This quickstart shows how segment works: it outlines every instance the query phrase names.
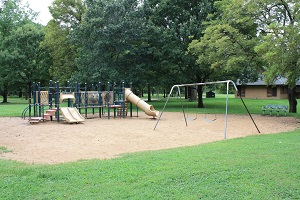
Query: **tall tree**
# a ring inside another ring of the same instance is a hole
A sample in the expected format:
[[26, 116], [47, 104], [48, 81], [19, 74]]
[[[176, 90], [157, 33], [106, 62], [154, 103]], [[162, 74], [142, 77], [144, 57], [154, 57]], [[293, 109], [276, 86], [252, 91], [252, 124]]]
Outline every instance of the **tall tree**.
[[4, 41], [9, 40], [9, 39], [14, 31], [19, 27], [31, 21], [37, 15], [33, 12], [27, 7], [21, 6], [21, 0], [8, 0], [4, 1], [1, 9], [0, 16], [0, 58], [1, 56], [0, 63], [0, 90], [3, 97], [3, 102], [7, 102], [7, 97], [10, 87], [14, 86], [15, 80], [14, 72], [11, 68], [12, 61], [10, 56], [14, 57], [20, 55], [15, 55], [15, 52], [8, 52], [9, 47], [11, 44]]
[[[135, 63], [140, 62], [139, 56], [133, 57], [138, 53], [143, 54], [143, 52], [138, 50], [140, 45], [145, 46], [141, 42], [141, 38], [145, 37], [144, 30], [144, 26], [143, 18], [140, 14], [139, 9], [139, 1], [135, 0], [126, 1], [128, 0], [112, 1], [107, 0], [91, 1], [86, 1], [87, 5], [87, 12], [85, 16], [84, 21], [74, 33], [73, 38], [81, 46], [79, 58], [77, 60], [79, 72], [73, 77], [84, 82], [96, 82], [100, 80], [104, 82], [111, 80], [121, 79], [128, 80], [135, 71], [141, 72], [142, 68]], [[143, 76], [142, 72], [139, 76]]]
[[209, 17], [214, 19], [207, 22], [208, 26], [204, 32], [204, 36], [199, 40], [194, 40], [189, 47], [189, 51], [197, 57], [197, 63], [201, 66], [206, 66], [207, 70], [212, 70], [213, 73], [217, 73], [224, 77], [230, 75], [230, 78], [236, 79], [238, 78], [242, 81], [249, 81], [257, 78], [259, 67], [261, 62], [254, 50], [254, 48], [258, 41], [256, 36], [257, 30], [257, 26], [254, 19], [250, 17], [244, 6], [244, 2], [239, 0], [227, 0], [223, 1], [216, 1], [215, 6], [219, 9], [214, 15]]
[[[204, 69], [207, 68], [198, 65], [195, 58], [191, 53], [187, 51], [189, 43], [194, 39], [199, 39], [203, 34], [205, 27], [203, 22], [205, 21], [207, 16], [215, 11], [214, 5], [214, 0], [201, 0], [193, 1], [171, 0], [149, 0], [144, 1], [144, 5], [147, 9], [149, 20], [159, 31], [161, 36], [157, 39], [153, 41], [152, 45], [158, 49], [160, 53], [160, 66], [167, 66], [168, 74], [172, 76], [175, 79], [173, 83], [184, 82], [204, 82], [208, 80], [211, 74], [209, 70], [198, 70], [199, 68]], [[198, 86], [198, 107], [203, 107], [202, 94], [202, 86]]]
[[77, 69], [75, 62], [78, 52], [78, 48], [76, 44], [72, 44], [70, 39], [70, 35], [75, 28], [82, 22], [82, 17], [86, 10], [83, 0], [55, 0], [49, 8], [51, 14], [53, 18], [49, 22], [45, 28], [45, 39], [42, 43], [42, 46], [47, 49], [49, 49], [50, 53], [53, 63], [50, 69], [50, 73], [53, 78], [62, 82], [65, 82], [70, 79], [72, 75]]
[[65, 27], [74, 28], [80, 24], [83, 16], [86, 11], [86, 7], [83, 0], [55, 0], [49, 8], [51, 14], [54, 20], [55, 21], [61, 25], [59, 26]]
[[11, 32], [10, 36], [6, 37], [2, 44], [7, 48], [1, 52], [1, 60], [9, 65], [9, 72], [7, 76], [14, 85], [15, 89], [19, 89], [27, 92], [28, 96], [31, 94], [31, 90], [32, 82], [37, 82], [42, 80], [46, 80], [50, 77], [48, 72], [49, 64], [47, 51], [40, 46], [40, 42], [44, 39], [44, 33], [41, 26], [33, 23], [29, 22], [21, 26]]
[[[199, 82], [201, 78], [207, 76], [202, 74], [195, 75], [195, 70], [193, 70], [197, 65], [193, 56], [187, 52], [187, 48], [193, 37], [198, 38], [202, 35], [202, 31], [204, 27], [202, 23], [205, 19], [209, 12], [213, 12], [213, 0], [190, 1], [172, 0], [149, 0], [111, 1], [105, 0], [93, 1], [91, 0], [87, 2], [87, 12], [85, 16], [84, 21], [75, 32], [75, 38], [82, 46], [78, 60], [79, 74], [76, 76], [84, 81], [91, 81], [113, 79], [125, 79], [132, 78], [140, 82], [148, 83], [148, 85], [155, 84], [166, 81], [172, 84], [180, 82]], [[202, 97], [202, 90], [199, 96]]]
[[50, 52], [50, 56], [52, 60], [52, 64], [49, 69], [52, 79], [64, 82], [68, 81], [75, 70], [76, 71], [75, 59], [77, 55], [77, 47], [70, 43], [69, 35], [70, 31], [68, 29], [60, 27], [58, 23], [53, 20], [50, 20], [47, 25], [44, 29], [45, 33], [45, 38], [42, 42], [41, 45]]
[[300, 28], [299, 24], [300, 18], [300, 3], [296, 0], [260, 0], [258, 1], [247, 2], [248, 9], [254, 13], [259, 27], [260, 39], [260, 43], [257, 47], [256, 50], [262, 57], [265, 62], [264, 74], [268, 83], [271, 84], [278, 78], [283, 77], [287, 78], [287, 84], [289, 88], [289, 111], [293, 113], [297, 113], [296, 84], [300, 77]]

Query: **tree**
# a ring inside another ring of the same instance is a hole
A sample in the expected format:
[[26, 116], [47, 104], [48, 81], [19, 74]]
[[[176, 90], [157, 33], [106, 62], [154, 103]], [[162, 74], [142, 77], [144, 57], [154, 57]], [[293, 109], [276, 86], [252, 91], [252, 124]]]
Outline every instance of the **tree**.
[[83, 0], [55, 0], [49, 8], [51, 14], [55, 22], [57, 22], [62, 27], [74, 28], [78, 26], [82, 21], [83, 16], [86, 11], [86, 8]]
[[[77, 60], [78, 69], [78, 73], [73, 76], [74, 79], [89, 83], [101, 81], [106, 82], [110, 80], [115, 80], [119, 79], [127, 80], [132, 77], [135, 72], [145, 72], [140, 62], [140, 57], [136, 56], [138, 52], [141, 55], [145, 52], [137, 50], [146, 46], [141, 41], [144, 36], [144, 19], [139, 11], [139, 1], [135, 0], [126, 1], [124, 0], [117, 1], [101, 0], [99, 1], [87, 1], [87, 10], [82, 24], [74, 31], [73, 38], [76, 43], [81, 45], [80, 46], [79, 56]], [[140, 78], [145, 73], [139, 73]]]
[[49, 65], [47, 51], [40, 46], [40, 42], [44, 39], [44, 33], [41, 26], [32, 22], [28, 22], [28, 23], [21, 26], [11, 32], [10, 36], [6, 37], [2, 44], [7, 48], [3, 52], [1, 59], [3, 61], [9, 65], [9, 73], [7, 73], [7, 77], [10, 79], [10, 83], [14, 85], [15, 89], [24, 89], [27, 93], [29, 97], [31, 93], [32, 82], [37, 82], [41, 80], [45, 80], [50, 76], [48, 71]]
[[[155, 28], [159, 31], [160, 35], [159, 39], [152, 40], [151, 46], [155, 47], [160, 53], [159, 61], [160, 66], [164, 66], [165, 75], [164, 78], [169, 77], [168, 79], [174, 83], [191, 82], [204, 82], [208, 80], [212, 74], [207, 70], [206, 66], [199, 66], [195, 58], [188, 50], [189, 43], [194, 39], [199, 39], [203, 34], [205, 27], [203, 22], [205, 21], [207, 16], [215, 11], [214, 5], [214, 0], [183, 1], [181, 0], [149, 0], [144, 2], [144, 7], [146, 8], [148, 19]], [[200, 84], [197, 89], [198, 93], [198, 107], [203, 107], [202, 94], [202, 87]]]
[[42, 42], [41, 45], [50, 52], [50, 56], [52, 60], [52, 63], [49, 69], [51, 76], [54, 80], [58, 80], [62, 82], [68, 81], [73, 73], [77, 70], [76, 66], [75, 61], [77, 54], [77, 50], [76, 46], [71, 44], [69, 37], [70, 30], [60, 27], [58, 23], [53, 20], [50, 20], [47, 25], [44, 29], [45, 33], [45, 38]]
[[82, 17], [86, 10], [84, 3], [80, 0], [55, 0], [49, 8], [51, 14], [54, 19], [50, 20], [45, 28], [45, 39], [42, 43], [42, 46], [50, 51], [50, 53], [53, 63], [50, 69], [50, 73], [53, 78], [62, 82], [66, 82], [70, 79], [72, 75], [77, 69], [75, 61], [78, 53], [78, 46], [71, 42], [70, 36], [72, 32], [82, 21]]
[[236, 79], [238, 78], [243, 81], [247, 81], [255, 79], [257, 78], [260, 62], [254, 48], [257, 43], [256, 30], [257, 27], [254, 21], [245, 10], [244, 5], [243, 7], [244, 2], [239, 0], [228, 0], [224, 1], [217, 1], [215, 4], [217, 11], [213, 15], [209, 15], [206, 24], [207, 26], [201, 39], [192, 41], [189, 46], [189, 52], [197, 57], [197, 63], [199, 66], [198, 70], [206, 72], [207, 76], [217, 78], [216, 74], [223, 78], [226, 77], [232, 79]]
[[36, 15], [34, 12], [27, 7], [22, 7], [20, 1], [21, 0], [9, 0], [3, 2], [3, 6], [0, 13], [0, 59], [0, 90], [3, 97], [3, 102], [7, 102], [7, 98], [10, 87], [15, 86], [16, 77], [14, 76], [14, 72], [11, 68], [13, 64], [19, 60], [16, 60], [12, 63], [13, 60], [20, 56], [16, 54], [16, 51], [7, 51], [10, 49], [11, 45], [8, 41], [18, 27], [22, 26], [33, 20]]
[[294, 0], [278, 0], [274, 1], [264, 0], [264, 1], [249, 2], [247, 5], [249, 10], [253, 10], [259, 26], [260, 42], [256, 49], [263, 59], [265, 61], [264, 66], [266, 81], [270, 84], [279, 77], [283, 77], [287, 78], [287, 84], [289, 88], [288, 101], [289, 99], [289, 112], [296, 113], [297, 111], [296, 88], [296, 84], [300, 77], [300, 48], [299, 50], [300, 42], [300, 28], [299, 24], [300, 18], [300, 5], [298, 1]]
[[[118, 79], [127, 79], [131, 78], [142, 84], [148, 83], [148, 85], [161, 83], [165, 81], [169, 84], [188, 81], [191, 82], [199, 81], [201, 76], [194, 76], [194, 69], [197, 65], [193, 56], [187, 52], [187, 48], [193, 37], [198, 38], [202, 35], [202, 31], [204, 27], [202, 23], [205, 19], [209, 12], [213, 12], [213, 0], [190, 1], [172, 0], [150, 0], [110, 1], [106, 0], [94, 1], [91, 0], [87, 2], [87, 12], [79, 28], [74, 31], [74, 38], [76, 42], [81, 44], [80, 54], [78, 58], [78, 72], [76, 76], [87, 82], [99, 80]], [[202, 93], [198, 96], [202, 98]]]

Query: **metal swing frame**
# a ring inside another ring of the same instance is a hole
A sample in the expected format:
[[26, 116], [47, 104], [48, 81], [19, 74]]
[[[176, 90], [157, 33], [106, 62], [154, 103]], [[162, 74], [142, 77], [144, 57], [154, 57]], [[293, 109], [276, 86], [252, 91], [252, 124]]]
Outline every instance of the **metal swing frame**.
[[163, 114], [167, 104], [170, 98], [174, 88], [176, 88], [178, 89], [178, 93], [180, 100], [183, 114], [186, 126], [188, 126], [186, 116], [184, 109], [182, 100], [180, 92], [180, 87], [200, 85], [220, 84], [222, 84], [226, 83], [227, 88], [226, 93], [226, 104], [224, 128], [224, 139], [228, 138], [227, 137], [227, 132], [228, 114], [228, 103], [229, 87], [231, 83], [238, 94], [248, 114], [256, 128], [259, 134], [260, 132], [260, 131], [257, 126], [242, 98], [238, 91], [238, 90], [235, 84], [232, 80], [227, 80], [225, 81], [208, 82], [202, 83], [185, 84], [173, 85], [172, 87], [169, 94], [164, 106], [160, 114], [156, 124], [153, 130], [155, 130], [157, 127]]

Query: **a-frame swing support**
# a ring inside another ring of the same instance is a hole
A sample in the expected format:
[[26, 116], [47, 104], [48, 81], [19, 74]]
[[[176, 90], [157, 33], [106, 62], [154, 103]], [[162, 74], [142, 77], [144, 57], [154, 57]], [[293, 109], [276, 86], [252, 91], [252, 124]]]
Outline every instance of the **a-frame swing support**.
[[179, 89], [178, 90], [178, 93], [180, 100], [183, 114], [186, 126], [188, 125], [187, 122], [186, 118], [183, 104], [180, 92], [180, 87], [191, 86], [218, 84], [226, 83], [227, 88], [226, 91], [226, 102], [224, 126], [224, 139], [228, 138], [227, 137], [227, 132], [228, 114], [228, 103], [229, 87], [231, 83], [238, 94], [248, 114], [256, 128], [259, 134], [260, 132], [260, 131], [255, 122], [252, 116], [242, 98], [238, 91], [238, 90], [235, 84], [232, 80], [227, 80], [225, 81], [208, 82], [202, 83], [185, 84], [173, 85], [172, 87], [169, 94], [164, 106], [160, 114], [157, 122], [153, 130], [155, 130], [163, 114], [167, 104], [169, 100], [174, 89], [175, 88]]

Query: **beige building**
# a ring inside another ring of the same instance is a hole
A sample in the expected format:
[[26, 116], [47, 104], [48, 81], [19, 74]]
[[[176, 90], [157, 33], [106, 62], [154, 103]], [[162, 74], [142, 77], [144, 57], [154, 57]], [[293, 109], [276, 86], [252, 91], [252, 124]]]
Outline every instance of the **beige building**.
[[[277, 80], [276, 80], [273, 85], [269, 86], [261, 79], [257, 80], [256, 82], [244, 84], [240, 84], [238, 80], [237, 84], [236, 84], [239, 91], [239, 93], [242, 97], [246, 98], [259, 99], [287, 99], [288, 97], [288, 87], [289, 86], [285, 85], [286, 80], [285, 78], [281, 78]], [[298, 81], [297, 90], [297, 98], [300, 98], [300, 84]], [[236, 92], [236, 98], [238, 94]]]

